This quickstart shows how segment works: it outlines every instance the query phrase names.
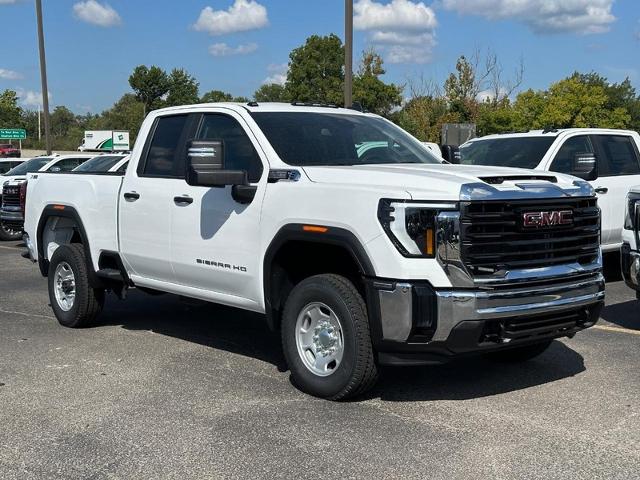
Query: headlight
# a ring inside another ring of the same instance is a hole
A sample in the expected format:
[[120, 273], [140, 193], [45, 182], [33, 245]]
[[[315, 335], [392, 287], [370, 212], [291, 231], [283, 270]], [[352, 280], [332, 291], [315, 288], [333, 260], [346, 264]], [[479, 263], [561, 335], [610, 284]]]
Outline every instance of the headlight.
[[640, 193], [631, 192], [627, 196], [624, 227], [627, 230], [632, 230], [640, 225], [638, 224], [640, 217]]
[[392, 242], [404, 257], [431, 258], [436, 257], [436, 218], [441, 211], [459, 210], [456, 203], [431, 203], [383, 199], [380, 203], [378, 213], [379, 221]]

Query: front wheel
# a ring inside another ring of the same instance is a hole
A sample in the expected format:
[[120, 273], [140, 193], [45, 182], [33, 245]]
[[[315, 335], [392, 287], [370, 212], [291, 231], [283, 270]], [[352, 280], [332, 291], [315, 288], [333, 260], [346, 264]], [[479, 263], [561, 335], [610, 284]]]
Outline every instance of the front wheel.
[[365, 303], [359, 292], [349, 280], [339, 275], [323, 274], [305, 279], [296, 286], [287, 299], [282, 320], [282, 340], [284, 354], [290, 370], [293, 383], [303, 391], [312, 395], [333, 400], [341, 400], [361, 394], [372, 387], [377, 379], [377, 370], [374, 358]]
[[70, 244], [58, 247], [52, 256], [49, 267], [48, 276], [48, 287], [51, 306], [59, 323], [66, 327], [79, 328], [90, 325], [101, 311], [104, 304], [105, 294], [104, 290], [92, 288], [89, 283], [86, 258], [83, 246], [79, 244]]
[[551, 340], [535, 344], [489, 353], [485, 356], [491, 360], [503, 363], [518, 363], [530, 360], [538, 356], [548, 349], [552, 342]]
[[22, 239], [22, 232], [19, 230], [15, 230], [0, 222], [0, 241], [16, 241]]

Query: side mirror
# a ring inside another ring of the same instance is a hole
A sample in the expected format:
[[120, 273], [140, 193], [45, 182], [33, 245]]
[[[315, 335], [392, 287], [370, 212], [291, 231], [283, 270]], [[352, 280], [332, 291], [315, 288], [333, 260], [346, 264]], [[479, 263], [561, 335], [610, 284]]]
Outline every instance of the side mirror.
[[186, 180], [189, 185], [196, 186], [221, 187], [229, 185], [245, 185], [248, 183], [246, 171], [231, 170], [225, 170], [224, 165], [224, 145], [222, 141], [191, 140], [187, 145]]
[[448, 162], [452, 164], [460, 164], [460, 152], [458, 147], [453, 145], [442, 145], [441, 147], [442, 157]]
[[598, 179], [598, 174], [597, 161], [596, 156], [592, 153], [579, 153], [574, 155], [571, 174], [588, 181]]
[[61, 168], [59, 167], [53, 166], [55, 167], [51, 167], [50, 172], [55, 173], [61, 172]]

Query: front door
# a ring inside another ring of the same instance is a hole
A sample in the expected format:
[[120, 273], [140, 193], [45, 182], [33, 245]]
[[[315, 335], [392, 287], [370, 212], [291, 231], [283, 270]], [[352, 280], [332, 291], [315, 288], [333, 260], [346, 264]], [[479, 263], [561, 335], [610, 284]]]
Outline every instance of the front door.
[[243, 204], [233, 198], [231, 187], [218, 188], [191, 186], [182, 179], [173, 191], [175, 200], [172, 206], [172, 232], [171, 259], [177, 283], [211, 293], [214, 300], [225, 301], [218, 294], [240, 297], [255, 302], [259, 302], [262, 283], [260, 276], [260, 236], [261, 206], [266, 186], [267, 168], [266, 160], [253, 135], [242, 118], [234, 112], [221, 109], [219, 113], [207, 113], [203, 115], [195, 138], [201, 140], [218, 140], [224, 143], [225, 169], [247, 171], [250, 184], [256, 186], [256, 195], [250, 203]]

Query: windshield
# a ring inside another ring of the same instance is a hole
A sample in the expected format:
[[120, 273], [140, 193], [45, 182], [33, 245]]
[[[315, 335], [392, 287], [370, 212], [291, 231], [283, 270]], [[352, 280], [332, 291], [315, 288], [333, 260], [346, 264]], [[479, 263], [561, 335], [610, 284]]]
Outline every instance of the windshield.
[[72, 171], [91, 172], [108, 172], [117, 162], [121, 160], [125, 156], [119, 155], [105, 155], [92, 158], [76, 168]]
[[380, 118], [366, 116], [325, 113], [293, 112], [266, 112], [251, 114], [281, 159], [289, 165], [300, 166], [308, 166], [321, 165], [325, 166], [348, 165], [417, 163], [422, 164], [437, 164], [441, 163], [426, 147], [401, 129]]
[[9, 171], [4, 175], [9, 176], [13, 176], [26, 175], [27, 173], [31, 173], [39, 171], [43, 167], [52, 160], [52, 157], [38, 157], [27, 161]]
[[555, 139], [553, 136], [539, 137], [522, 137], [500, 138], [472, 141], [460, 147], [460, 164], [514, 167], [532, 169], [536, 168]]

